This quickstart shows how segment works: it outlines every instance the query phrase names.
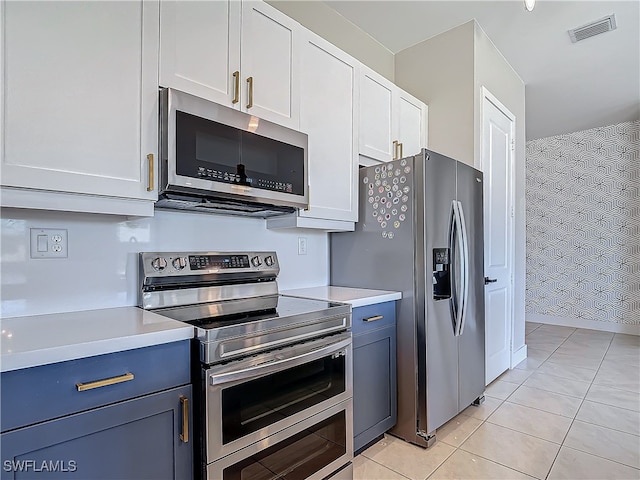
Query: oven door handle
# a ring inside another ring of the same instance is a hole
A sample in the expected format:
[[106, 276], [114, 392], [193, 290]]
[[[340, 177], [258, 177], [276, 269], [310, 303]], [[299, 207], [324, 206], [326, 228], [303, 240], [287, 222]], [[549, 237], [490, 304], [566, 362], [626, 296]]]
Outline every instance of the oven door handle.
[[217, 374], [212, 372], [209, 376], [209, 384], [213, 386], [261, 376], [313, 361], [331, 354], [340, 352], [351, 344], [351, 338], [350, 338], [316, 349], [311, 350], [301, 354], [283, 358], [279, 358], [247, 368], [234, 371]]

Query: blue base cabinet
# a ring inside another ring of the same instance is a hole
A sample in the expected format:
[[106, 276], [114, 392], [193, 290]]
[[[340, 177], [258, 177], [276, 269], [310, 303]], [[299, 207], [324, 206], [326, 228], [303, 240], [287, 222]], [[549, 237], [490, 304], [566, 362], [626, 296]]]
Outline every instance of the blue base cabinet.
[[354, 423], [354, 448], [356, 452], [394, 426], [397, 420], [396, 352], [396, 332], [395, 301], [355, 308], [352, 312], [353, 328], [353, 401]]
[[1, 435], [3, 468], [2, 479], [86, 479], [97, 480], [118, 479], [127, 480], [142, 479], [155, 480], [192, 479], [192, 454], [190, 442], [176, 441], [183, 429], [183, 410], [184, 400], [191, 401], [191, 386], [186, 386], [141, 397], [15, 430]]
[[17, 479], [150, 480], [181, 480], [193, 478], [193, 448], [192, 389], [189, 372], [189, 341], [182, 341], [2, 373], [1, 408], [2, 432], [0, 436], [2, 465], [0, 479]]

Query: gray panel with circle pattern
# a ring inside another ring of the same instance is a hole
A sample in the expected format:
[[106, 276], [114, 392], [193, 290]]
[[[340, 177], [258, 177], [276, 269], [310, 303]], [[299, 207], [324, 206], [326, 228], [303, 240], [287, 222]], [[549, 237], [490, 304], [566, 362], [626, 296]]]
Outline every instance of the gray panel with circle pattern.
[[365, 210], [365, 218], [359, 219], [369, 225], [376, 224], [382, 238], [392, 240], [397, 237], [398, 231], [411, 222], [411, 199], [413, 195], [412, 166], [411, 159], [404, 158], [399, 160], [368, 168], [366, 173], [361, 180], [363, 184], [361, 188], [366, 192], [364, 196], [367, 203]]

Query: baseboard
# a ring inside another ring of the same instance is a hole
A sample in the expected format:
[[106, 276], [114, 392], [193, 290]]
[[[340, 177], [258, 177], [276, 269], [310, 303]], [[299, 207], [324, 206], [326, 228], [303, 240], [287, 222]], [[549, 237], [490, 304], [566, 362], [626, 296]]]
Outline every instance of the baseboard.
[[527, 358], [527, 345], [525, 344], [516, 351], [512, 352], [511, 359], [511, 366], [510, 368], [512, 369], [520, 363]]
[[531, 322], [546, 324], [572, 327], [617, 333], [636, 335], [640, 335], [640, 325], [615, 323], [565, 317], [561, 317], [546, 315], [526, 313], [526, 321]]

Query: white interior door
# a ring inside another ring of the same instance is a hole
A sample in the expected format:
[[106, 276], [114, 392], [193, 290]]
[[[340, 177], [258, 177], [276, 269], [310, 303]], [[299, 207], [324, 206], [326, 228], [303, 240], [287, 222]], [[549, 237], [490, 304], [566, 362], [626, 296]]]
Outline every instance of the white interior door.
[[484, 231], [485, 315], [486, 381], [487, 385], [510, 367], [511, 346], [513, 315], [513, 168], [515, 116], [483, 87], [482, 122], [482, 167], [485, 182], [484, 197]]

